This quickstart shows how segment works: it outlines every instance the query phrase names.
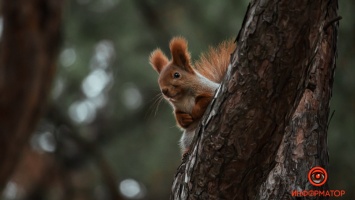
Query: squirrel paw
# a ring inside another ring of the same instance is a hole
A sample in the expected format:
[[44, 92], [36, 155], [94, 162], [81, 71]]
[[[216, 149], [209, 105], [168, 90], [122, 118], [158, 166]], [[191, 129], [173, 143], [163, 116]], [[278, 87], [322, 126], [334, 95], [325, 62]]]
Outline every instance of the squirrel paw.
[[186, 113], [179, 113], [179, 115], [177, 117], [178, 122], [181, 127], [186, 128], [193, 123], [193, 119], [191, 115]]

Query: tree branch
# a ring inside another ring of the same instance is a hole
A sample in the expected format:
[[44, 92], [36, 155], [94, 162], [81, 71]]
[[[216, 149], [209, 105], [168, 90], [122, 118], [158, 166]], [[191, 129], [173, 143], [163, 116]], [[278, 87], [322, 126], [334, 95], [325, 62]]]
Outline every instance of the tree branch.
[[50, 90], [53, 77], [55, 73], [56, 65], [56, 60], [61, 36], [60, 31], [62, 16], [63, 1], [53, 0], [15, 0], [13, 1], [3, 1], [1, 6], [4, 22], [4, 26], [0, 48], [0, 145], [2, 149], [0, 152], [0, 191], [2, 190], [8, 179], [11, 175], [23, 147], [28, 140], [38, 121], [41, 113], [45, 107], [45, 103]]

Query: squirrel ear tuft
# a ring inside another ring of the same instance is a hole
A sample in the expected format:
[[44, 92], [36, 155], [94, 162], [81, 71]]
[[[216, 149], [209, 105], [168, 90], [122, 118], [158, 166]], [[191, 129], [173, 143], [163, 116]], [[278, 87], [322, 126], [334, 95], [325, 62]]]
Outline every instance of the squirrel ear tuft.
[[188, 51], [187, 45], [187, 41], [182, 37], [174, 37], [170, 42], [170, 49], [172, 57], [172, 62], [179, 67], [183, 68], [185, 71], [192, 72], [193, 74], [193, 70], [190, 64], [190, 54]]
[[160, 49], [159, 48], [155, 50], [151, 53], [149, 60], [150, 60], [150, 63], [154, 70], [158, 72], [160, 75], [160, 73], [164, 67], [168, 64], [169, 60], [168, 59]]

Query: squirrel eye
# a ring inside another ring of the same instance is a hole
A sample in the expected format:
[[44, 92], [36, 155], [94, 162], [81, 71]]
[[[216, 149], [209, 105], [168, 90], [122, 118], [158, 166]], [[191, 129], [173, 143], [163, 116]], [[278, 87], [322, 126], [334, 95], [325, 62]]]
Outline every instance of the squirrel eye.
[[180, 76], [181, 75], [177, 72], [175, 72], [173, 76], [175, 78], [179, 78]]

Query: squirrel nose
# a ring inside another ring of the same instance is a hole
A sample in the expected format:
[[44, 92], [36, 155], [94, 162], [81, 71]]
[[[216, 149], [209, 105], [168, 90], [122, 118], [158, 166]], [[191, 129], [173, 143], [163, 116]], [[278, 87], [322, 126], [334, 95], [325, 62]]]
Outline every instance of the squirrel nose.
[[161, 91], [164, 95], [168, 96], [168, 89], [167, 88], [163, 88]]

